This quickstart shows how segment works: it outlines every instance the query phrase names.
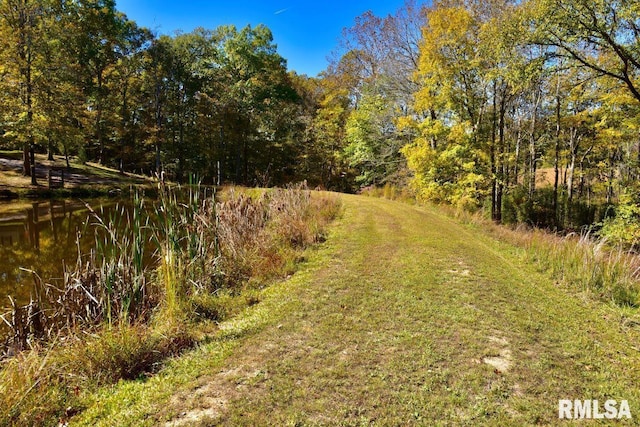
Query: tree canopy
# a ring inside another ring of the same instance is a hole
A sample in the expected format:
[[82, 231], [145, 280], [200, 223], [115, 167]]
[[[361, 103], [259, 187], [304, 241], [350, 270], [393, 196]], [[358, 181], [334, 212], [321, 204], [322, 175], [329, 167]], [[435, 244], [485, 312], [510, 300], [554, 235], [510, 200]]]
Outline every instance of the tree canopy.
[[162, 174], [180, 182], [196, 177], [204, 182], [270, 185], [300, 180], [331, 189], [351, 192], [367, 186], [391, 185], [412, 188], [418, 197], [471, 209], [485, 209], [495, 221], [524, 222], [549, 227], [570, 229], [594, 222], [619, 231], [614, 213], [621, 202], [619, 221], [626, 225], [640, 208], [637, 198], [640, 169], [640, 7], [636, 1], [566, 0], [439, 0], [427, 5], [410, 0], [394, 14], [382, 17], [366, 11], [347, 28], [328, 68], [316, 78], [289, 72], [270, 30], [264, 26], [201, 28], [171, 36], [156, 36], [117, 10], [114, 0], [0, 0], [0, 146], [24, 151], [24, 174], [30, 174], [30, 153], [41, 151], [95, 161], [126, 171]]

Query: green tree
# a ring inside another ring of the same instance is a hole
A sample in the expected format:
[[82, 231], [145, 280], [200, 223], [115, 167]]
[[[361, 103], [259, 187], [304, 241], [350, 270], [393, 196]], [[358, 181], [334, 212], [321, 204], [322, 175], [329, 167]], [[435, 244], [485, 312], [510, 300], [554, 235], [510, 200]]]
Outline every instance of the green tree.
[[111, 124], [109, 134], [111, 143], [108, 152], [108, 158], [112, 159], [112, 166], [124, 172], [126, 165], [130, 169], [136, 165], [138, 156], [135, 151], [140, 151], [137, 146], [140, 142], [140, 106], [144, 104], [142, 85], [142, 76], [144, 68], [144, 52], [148, 47], [152, 37], [149, 31], [139, 27], [132, 21], [125, 19], [122, 28], [123, 37], [119, 47], [119, 58], [108, 71], [107, 80], [108, 91], [112, 98]]
[[556, 54], [574, 62], [578, 66], [591, 70], [596, 76], [611, 78], [625, 87], [636, 100], [640, 102], [640, 89], [638, 81], [640, 74], [640, 25], [638, 21], [639, 6], [635, 0], [625, 0], [612, 2], [603, 0], [531, 0], [526, 5], [534, 31], [532, 42], [557, 48]]
[[112, 69], [127, 53], [127, 38], [135, 28], [122, 13], [118, 12], [114, 0], [78, 0], [72, 4], [73, 9], [70, 13], [75, 15], [74, 39], [73, 48], [75, 53], [74, 57], [79, 63], [78, 84], [83, 87], [88, 113], [88, 121], [83, 124], [88, 131], [85, 136], [88, 140], [88, 150], [100, 163], [104, 163], [108, 157], [107, 148], [117, 106], [115, 98], [112, 93], [109, 79], [112, 75]]
[[23, 174], [31, 177], [32, 184], [36, 184], [35, 175], [35, 166], [33, 160], [37, 130], [34, 122], [38, 107], [36, 90], [34, 81], [39, 71], [36, 66], [43, 42], [41, 22], [46, 13], [47, 5], [43, 0], [3, 0], [0, 4], [0, 20], [1, 36], [0, 53], [3, 65], [3, 90], [8, 95], [4, 98], [7, 102], [4, 107], [5, 115], [4, 119], [6, 136], [16, 139], [23, 148]]
[[485, 60], [478, 52], [480, 24], [469, 11], [461, 7], [433, 8], [428, 14], [428, 24], [423, 31], [423, 39], [420, 49], [420, 61], [416, 76], [421, 89], [416, 93], [414, 108], [417, 114], [402, 121], [404, 127], [412, 129], [417, 136], [413, 143], [407, 146], [403, 151], [415, 175], [414, 184], [419, 194], [426, 198], [449, 202], [468, 207], [479, 204], [483, 196], [487, 194], [487, 184], [490, 172], [487, 168], [487, 157], [484, 151], [488, 138], [484, 120], [487, 107], [489, 81], [483, 73], [486, 68]]
[[[423, 7], [412, 0], [408, 0], [396, 13], [382, 18], [369, 11], [356, 18], [354, 25], [344, 31], [342, 45], [345, 52], [341, 63], [350, 65], [351, 82], [347, 88], [353, 101], [353, 108], [347, 128], [348, 146], [345, 152], [347, 160], [358, 176], [357, 183], [363, 185], [391, 182], [395, 185], [406, 185], [408, 172], [405, 159], [399, 151], [406, 142], [405, 134], [396, 130], [397, 119], [402, 115], [413, 114], [413, 94], [418, 88], [413, 76], [419, 61], [419, 47], [422, 27], [426, 18]], [[367, 136], [368, 131], [374, 132]]]
[[323, 187], [336, 190], [349, 191], [353, 189], [352, 174], [344, 157], [344, 150], [348, 143], [346, 137], [346, 123], [353, 106], [352, 88], [358, 84], [360, 68], [353, 55], [347, 54], [336, 63], [331, 64], [329, 68], [321, 74], [317, 87], [318, 104], [311, 130], [314, 142], [314, 151], [316, 155], [315, 168], [319, 169], [320, 182]]
[[355, 181], [361, 185], [379, 185], [391, 181], [398, 181], [399, 165], [404, 164], [403, 158], [399, 151], [405, 143], [405, 141], [395, 127], [395, 119], [396, 111], [382, 95], [364, 93], [357, 106], [350, 114], [346, 123], [346, 139], [348, 144], [345, 148], [345, 155], [350, 165], [359, 171]]
[[80, 67], [78, 62], [74, 55], [73, 45], [75, 36], [72, 30], [75, 26], [74, 17], [69, 11], [72, 7], [72, 2], [68, 0], [53, 3], [42, 20], [43, 29], [42, 33], [43, 39], [41, 47], [42, 54], [38, 66], [41, 71], [35, 81], [39, 97], [40, 112], [37, 123], [46, 144], [49, 160], [53, 160], [53, 152], [62, 152], [65, 156], [68, 167], [70, 151], [77, 151], [83, 141], [81, 123], [86, 111], [82, 88], [77, 81], [77, 77]]

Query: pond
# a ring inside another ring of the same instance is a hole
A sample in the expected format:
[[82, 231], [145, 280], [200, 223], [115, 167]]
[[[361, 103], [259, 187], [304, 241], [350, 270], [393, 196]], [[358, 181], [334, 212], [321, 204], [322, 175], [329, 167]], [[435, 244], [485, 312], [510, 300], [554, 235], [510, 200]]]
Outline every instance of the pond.
[[107, 212], [116, 205], [116, 201], [95, 199], [86, 201], [57, 200], [32, 202], [17, 201], [0, 203], [0, 314], [10, 305], [10, 296], [19, 304], [27, 304], [33, 291], [35, 282], [33, 274], [35, 273], [44, 281], [55, 285], [61, 282], [65, 265], [73, 267], [77, 261], [78, 253], [87, 253], [94, 244], [95, 239], [93, 230], [96, 222], [86, 205], [97, 211]]

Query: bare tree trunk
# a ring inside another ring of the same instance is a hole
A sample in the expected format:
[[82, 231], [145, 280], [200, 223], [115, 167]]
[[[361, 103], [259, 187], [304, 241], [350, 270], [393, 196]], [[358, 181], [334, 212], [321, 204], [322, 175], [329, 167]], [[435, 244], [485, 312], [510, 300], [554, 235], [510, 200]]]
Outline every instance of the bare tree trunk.
[[580, 139], [581, 139], [578, 135], [578, 129], [572, 128], [570, 135], [570, 162], [568, 166], [567, 179], [567, 197], [570, 203], [572, 201], [574, 193], [573, 188], [574, 173], [575, 169], [577, 154], [579, 149]]
[[176, 179], [179, 183], [183, 183], [184, 165], [185, 161], [184, 157], [185, 132], [185, 128], [186, 116], [184, 108], [180, 115], [179, 123], [178, 136], [178, 153], [176, 175]]
[[69, 169], [70, 169], [70, 165], [69, 158], [68, 150], [66, 144], [64, 146], [64, 155], [66, 163], [66, 168]]
[[28, 137], [30, 160], [29, 176], [31, 177], [31, 185], [37, 185], [36, 177], [35, 152], [35, 142], [33, 132], [33, 94], [32, 71], [32, 66], [31, 39], [28, 37], [26, 69], [27, 95], [27, 111], [28, 133]]
[[560, 79], [557, 75], [556, 94], [556, 104], [555, 108], [556, 118], [555, 141], [554, 160], [554, 179], [553, 202], [553, 207], [555, 218], [557, 222], [561, 221], [558, 202], [559, 194], [559, 168], [560, 152], [561, 118], [560, 86]]
[[519, 116], [517, 123], [517, 130], [515, 148], [514, 172], [514, 182], [517, 186], [519, 183], [519, 167], [521, 143], [522, 137], [521, 119]]
[[495, 79], [493, 82], [492, 117], [492, 124], [490, 148], [490, 160], [491, 182], [491, 216], [493, 221], [498, 222], [497, 193], [497, 183], [498, 179], [497, 175], [496, 154], [496, 144], [497, 122], [497, 85]]
[[121, 116], [121, 124], [120, 147], [120, 152], [119, 171], [122, 175], [124, 172], [124, 161], [126, 142], [126, 133], [128, 121], [128, 86], [126, 82], [123, 83], [122, 93]]
[[102, 72], [99, 72], [97, 76], [98, 83], [97, 86], [98, 91], [96, 121], [95, 125], [96, 137], [99, 146], [98, 161], [100, 164], [104, 164], [105, 147], [104, 146], [104, 133], [102, 128], [103, 114], [103, 96], [102, 92], [103, 82]]
[[52, 161], [54, 160], [53, 149], [53, 142], [51, 137], [49, 134], [48, 138], [47, 151], [47, 159], [48, 161]]
[[156, 131], [155, 158], [155, 171], [158, 178], [160, 178], [161, 172], [161, 145], [163, 137], [163, 124], [162, 105], [161, 98], [162, 88], [160, 83], [156, 83], [155, 94], [155, 122], [156, 126], [155, 133]]
[[23, 164], [23, 176], [30, 176], [31, 171], [30, 150], [30, 145], [27, 141], [23, 146], [22, 158]]
[[498, 139], [499, 143], [498, 158], [499, 165], [498, 168], [499, 174], [497, 182], [496, 195], [496, 209], [497, 207], [496, 216], [497, 222], [502, 222], [502, 202], [505, 185], [505, 182], [508, 181], [508, 166], [505, 161], [505, 119], [507, 103], [506, 96], [506, 89], [501, 98], [498, 122], [498, 132], [499, 134]]
[[541, 92], [540, 88], [537, 88], [534, 97], [534, 102], [530, 129], [529, 144], [529, 169], [530, 173], [529, 182], [529, 200], [532, 202], [536, 187], [537, 158], [536, 149], [536, 133], [538, 110], [541, 98]]
[[576, 161], [576, 156], [572, 153], [570, 160], [568, 168], [567, 179], [567, 199], [570, 204], [573, 198], [573, 187], [574, 173]]
[[18, 30], [20, 33], [20, 44], [18, 53], [20, 58], [21, 66], [20, 72], [24, 80], [24, 87], [25, 91], [23, 101], [27, 115], [27, 123], [26, 127], [27, 139], [23, 148], [23, 176], [31, 176], [31, 184], [36, 185], [37, 183], [35, 179], [33, 121], [33, 93], [32, 70], [32, 33], [34, 22], [34, 17], [27, 0], [25, 0], [19, 11], [18, 26]]

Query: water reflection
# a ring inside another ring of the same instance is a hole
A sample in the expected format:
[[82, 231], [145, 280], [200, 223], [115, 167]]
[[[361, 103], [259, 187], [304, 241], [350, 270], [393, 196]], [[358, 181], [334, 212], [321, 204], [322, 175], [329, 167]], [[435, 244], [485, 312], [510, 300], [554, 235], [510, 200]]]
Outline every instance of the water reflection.
[[[17, 201], [0, 205], [0, 307], [4, 308], [9, 305], [8, 295], [12, 296], [19, 304], [28, 303], [34, 280], [31, 270], [37, 272], [40, 277], [53, 284], [61, 280], [63, 273], [63, 265], [76, 263], [78, 251], [77, 241], [78, 232], [86, 228], [89, 222], [89, 213], [83, 202], [74, 201], [49, 201], [24, 204]], [[92, 243], [94, 233], [81, 233], [87, 235], [80, 243], [82, 251]]]

